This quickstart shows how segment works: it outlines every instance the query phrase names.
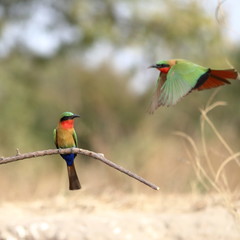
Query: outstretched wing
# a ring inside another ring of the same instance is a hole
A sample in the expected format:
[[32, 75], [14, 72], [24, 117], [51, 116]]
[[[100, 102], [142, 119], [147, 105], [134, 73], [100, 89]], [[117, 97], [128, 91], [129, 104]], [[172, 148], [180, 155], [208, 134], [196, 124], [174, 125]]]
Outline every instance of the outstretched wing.
[[176, 104], [181, 98], [189, 93], [194, 88], [197, 83], [199, 78], [205, 73], [209, 70], [208, 69], [204, 67], [197, 65], [187, 61], [181, 60], [180, 60], [173, 66], [172, 66], [167, 75], [166, 80], [159, 91], [160, 91], [158, 102], [158, 107], [161, 106], [170, 106]]
[[156, 90], [153, 96], [152, 101], [150, 105], [149, 110], [148, 112], [152, 114], [159, 106], [159, 100], [161, 92], [162, 85], [163, 85], [166, 80], [166, 74], [164, 73], [160, 73], [157, 82]]

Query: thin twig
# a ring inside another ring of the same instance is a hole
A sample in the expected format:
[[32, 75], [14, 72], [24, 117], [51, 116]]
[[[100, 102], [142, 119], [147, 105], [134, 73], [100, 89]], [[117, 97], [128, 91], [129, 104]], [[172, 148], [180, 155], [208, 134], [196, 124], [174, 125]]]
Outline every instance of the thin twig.
[[[217, 129], [213, 123], [209, 118], [207, 115], [207, 113], [210, 111], [206, 109], [207, 110], [200, 110], [202, 115], [202, 117], [209, 125], [219, 140], [225, 148], [229, 153], [231, 155], [235, 154], [234, 153], [234, 152], [224, 139], [223, 137]], [[211, 110], [217, 106], [223, 106], [225, 105], [224, 102], [217, 102], [208, 107]], [[238, 160], [236, 156], [235, 160], [238, 165], [239, 167], [240, 165], [239, 160]]]
[[227, 164], [233, 160], [234, 160], [238, 157], [240, 156], [240, 152], [238, 152], [234, 154], [227, 158], [220, 166], [215, 177], [215, 181], [218, 181], [220, 176], [220, 175]]
[[208, 188], [209, 187], [205, 184], [204, 179], [207, 179], [210, 184], [218, 191], [220, 192], [220, 188], [219, 188], [208, 174], [206, 170], [202, 165], [200, 160], [199, 153], [197, 146], [192, 138], [188, 135], [184, 133], [180, 132], [175, 132], [175, 134], [182, 137], [188, 141], [192, 147], [195, 153], [194, 162], [193, 163], [193, 167], [195, 171], [196, 175], [199, 180], [207, 190]]
[[215, 11], [215, 18], [218, 24], [221, 25], [222, 23], [222, 19], [219, 18], [222, 16], [220, 16], [222, 9], [222, 7], [223, 3], [227, 0], [218, 0], [218, 4]]
[[101, 153], [97, 153], [87, 150], [79, 148], [68, 148], [64, 149], [51, 149], [32, 152], [27, 153], [23, 154], [17, 154], [16, 156], [8, 157], [4, 158], [4, 157], [0, 158], [0, 164], [4, 164], [12, 162], [26, 159], [31, 158], [42, 157], [42, 156], [58, 154], [68, 154], [72, 153], [84, 155], [98, 160], [119, 171], [139, 181], [155, 190], [159, 190], [159, 187], [134, 173], [116, 164], [105, 158], [103, 154]]

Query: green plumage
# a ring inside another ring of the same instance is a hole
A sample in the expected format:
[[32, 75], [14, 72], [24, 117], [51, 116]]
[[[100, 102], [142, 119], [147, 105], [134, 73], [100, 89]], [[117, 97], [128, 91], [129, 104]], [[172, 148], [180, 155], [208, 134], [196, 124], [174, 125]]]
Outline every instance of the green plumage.
[[160, 61], [150, 67], [158, 69], [160, 72], [155, 93], [152, 100], [151, 106], [149, 112], [152, 113], [160, 106], [169, 106], [174, 105], [183, 97], [189, 93], [193, 90], [201, 90], [213, 88], [230, 83], [227, 79], [237, 79], [238, 75], [237, 71], [234, 69], [230, 69], [216, 70], [204, 67], [182, 59], [174, 59], [168, 60]]
[[[198, 80], [201, 76], [202, 75], [208, 71], [208, 69], [204, 67], [200, 66], [184, 60], [177, 60], [177, 64], [173, 65], [169, 71], [166, 77], [166, 81], [163, 84], [161, 88], [161, 95], [159, 99], [159, 104], [162, 105], [168, 106], [176, 104], [178, 100], [190, 92], [194, 87], [197, 83]], [[158, 81], [160, 81], [159, 78]]]

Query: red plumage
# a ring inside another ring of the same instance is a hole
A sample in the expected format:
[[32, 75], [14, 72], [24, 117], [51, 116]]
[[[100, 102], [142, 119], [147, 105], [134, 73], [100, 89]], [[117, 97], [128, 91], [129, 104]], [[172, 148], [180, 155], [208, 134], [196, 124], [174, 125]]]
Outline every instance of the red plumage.
[[228, 69], [224, 70], [212, 70], [211, 69], [210, 74], [216, 76], [223, 78], [232, 79], [236, 79], [238, 76], [238, 74], [236, 70], [234, 69]]
[[226, 79], [237, 79], [238, 75], [237, 71], [233, 69], [219, 70], [212, 70], [210, 69], [208, 78], [207, 79], [201, 86], [196, 89], [201, 90], [212, 88], [214, 88], [222, 85], [229, 84], [231, 83]]

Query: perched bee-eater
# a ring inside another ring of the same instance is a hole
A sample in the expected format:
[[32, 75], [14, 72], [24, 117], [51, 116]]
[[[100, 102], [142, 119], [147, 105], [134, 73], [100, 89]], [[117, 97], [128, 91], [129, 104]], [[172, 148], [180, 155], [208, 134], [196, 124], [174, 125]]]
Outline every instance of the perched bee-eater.
[[[61, 114], [61, 117], [56, 129], [54, 129], [54, 141], [57, 148], [68, 148], [77, 147], [78, 144], [77, 137], [76, 133], [74, 129], [74, 119], [81, 116], [74, 114], [70, 112], [65, 112]], [[69, 181], [69, 189], [72, 190], [76, 190], [81, 188], [81, 187], [75, 168], [74, 164], [74, 160], [76, 156], [77, 155], [72, 153], [70, 154], [61, 154], [61, 157], [66, 161], [68, 173]]]
[[160, 61], [153, 65], [149, 68], [157, 68], [160, 72], [159, 78], [158, 78], [156, 91], [153, 97], [149, 112], [152, 113], [160, 106], [170, 106], [176, 104], [181, 98], [189, 93], [193, 90], [201, 90], [213, 88], [226, 84], [231, 84], [227, 79], [237, 79], [238, 75], [237, 71], [235, 69], [215, 70], [195, 64], [186, 60], [180, 59], [173, 59], [171, 60]]

